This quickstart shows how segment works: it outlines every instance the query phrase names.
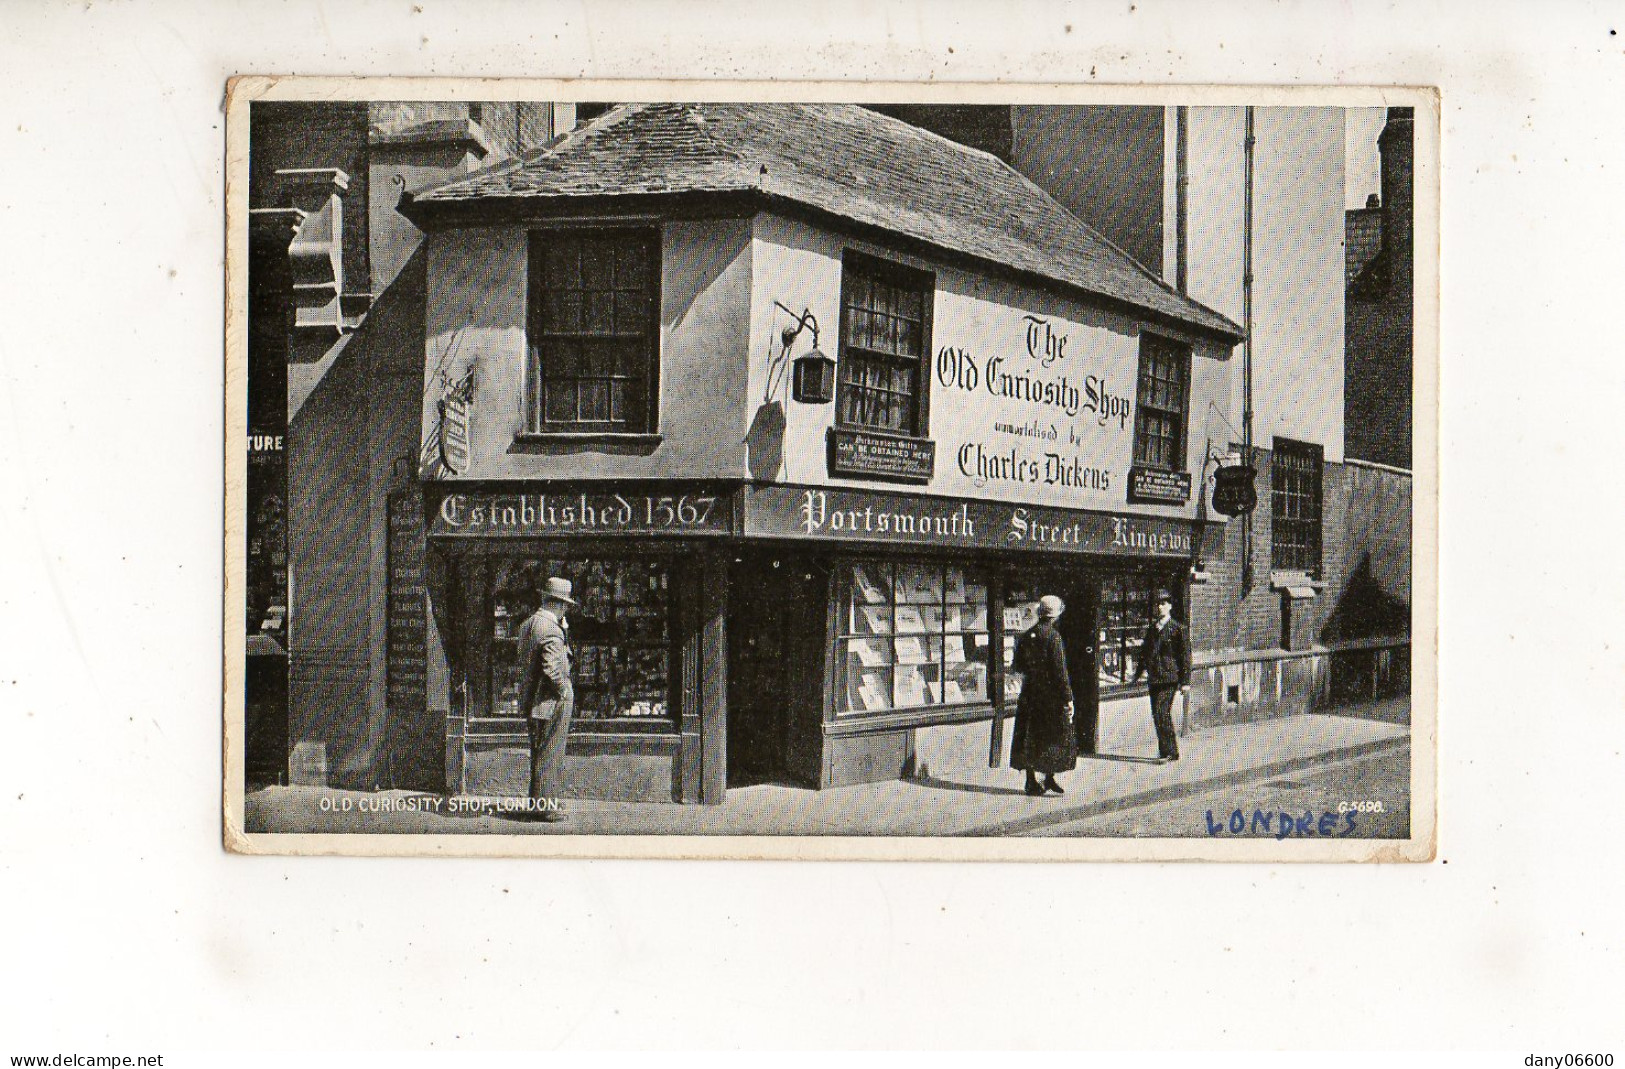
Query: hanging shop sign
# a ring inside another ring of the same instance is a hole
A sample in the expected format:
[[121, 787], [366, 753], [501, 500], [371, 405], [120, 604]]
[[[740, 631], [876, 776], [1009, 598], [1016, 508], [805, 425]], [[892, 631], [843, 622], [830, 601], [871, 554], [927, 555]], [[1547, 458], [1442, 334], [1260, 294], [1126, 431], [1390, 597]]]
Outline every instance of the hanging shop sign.
[[481, 492], [447, 489], [432, 504], [429, 533], [434, 536], [548, 537], [586, 535], [724, 535], [732, 532], [732, 496], [699, 487], [657, 492], [553, 489], [537, 492]]
[[928, 440], [905, 438], [832, 427], [828, 433], [828, 469], [832, 476], [881, 479], [926, 484], [933, 480], [935, 444]]
[[471, 432], [473, 399], [473, 369], [471, 368], [459, 381], [449, 387], [438, 405], [439, 415], [439, 451], [442, 465], [453, 474], [464, 474], [469, 470], [472, 460]]
[[1050, 551], [1109, 555], [1188, 556], [1192, 550], [1192, 523], [1172, 518], [1121, 515], [983, 501], [942, 499], [816, 488], [764, 486], [747, 488], [743, 511], [743, 534], [756, 537], [810, 539], [891, 545]]
[[1136, 466], [1130, 469], [1128, 492], [1128, 500], [1132, 503], [1183, 504], [1190, 500], [1192, 481], [1190, 472], [1173, 472]]
[[1250, 465], [1228, 465], [1217, 468], [1214, 475], [1214, 487], [1212, 498], [1214, 510], [1226, 516], [1238, 516], [1252, 512], [1258, 503], [1254, 480], [1257, 471]]

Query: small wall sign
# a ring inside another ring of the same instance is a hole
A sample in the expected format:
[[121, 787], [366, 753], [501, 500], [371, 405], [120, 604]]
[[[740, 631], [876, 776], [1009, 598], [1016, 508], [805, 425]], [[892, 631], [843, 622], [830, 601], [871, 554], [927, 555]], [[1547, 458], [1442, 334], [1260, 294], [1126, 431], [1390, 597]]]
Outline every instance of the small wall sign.
[[1227, 516], [1238, 516], [1252, 512], [1258, 502], [1254, 482], [1256, 471], [1251, 465], [1229, 465], [1219, 467], [1215, 472], [1212, 500], [1215, 511]]
[[926, 484], [932, 480], [934, 469], [934, 441], [895, 437], [833, 427], [829, 432], [828, 470], [830, 475]]
[[1192, 481], [1190, 472], [1172, 472], [1135, 466], [1130, 469], [1128, 501], [1138, 503], [1183, 504], [1190, 500]]

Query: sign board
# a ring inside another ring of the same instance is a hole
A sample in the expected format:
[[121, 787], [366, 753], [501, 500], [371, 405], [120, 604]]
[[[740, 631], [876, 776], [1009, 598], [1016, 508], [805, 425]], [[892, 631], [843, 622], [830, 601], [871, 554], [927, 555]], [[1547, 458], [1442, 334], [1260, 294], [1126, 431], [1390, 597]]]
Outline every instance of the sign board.
[[454, 474], [462, 474], [468, 471], [471, 463], [470, 401], [457, 397], [449, 397], [440, 402], [440, 452], [443, 465]]
[[426, 546], [420, 493], [416, 489], [391, 494], [388, 501], [386, 667], [386, 702], [390, 710], [408, 716], [421, 716], [426, 703], [426, 665], [427, 601], [425, 579]]
[[430, 515], [430, 534], [437, 537], [550, 537], [591, 535], [690, 536], [732, 533], [732, 496], [698, 487], [660, 492], [550, 489], [544, 492], [513, 492], [441, 490]]
[[1215, 472], [1212, 498], [1214, 510], [1226, 516], [1237, 516], [1252, 512], [1257, 505], [1257, 495], [1254, 483], [1255, 469], [1249, 465], [1220, 466]]
[[935, 449], [934, 442], [832, 427], [828, 434], [828, 467], [830, 476], [885, 479], [904, 482], [929, 483], [933, 477]]
[[1089, 554], [1182, 557], [1192, 553], [1192, 524], [1190, 520], [1092, 512], [985, 501], [958, 501], [906, 495], [804, 487], [762, 486], [745, 488], [743, 535], [759, 537], [809, 539], [902, 546], [992, 549], [1030, 549]]
[[1129, 502], [1148, 503], [1183, 504], [1190, 500], [1192, 481], [1190, 472], [1173, 472], [1136, 466], [1130, 469], [1128, 496]]

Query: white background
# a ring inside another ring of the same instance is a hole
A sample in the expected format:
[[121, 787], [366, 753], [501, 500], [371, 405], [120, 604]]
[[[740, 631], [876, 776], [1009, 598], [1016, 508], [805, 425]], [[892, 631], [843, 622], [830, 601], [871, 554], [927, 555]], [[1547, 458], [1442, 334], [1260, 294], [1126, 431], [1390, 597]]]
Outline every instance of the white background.
[[[1, 2], [0, 15], [0, 646], [0, 1054], [360, 1047], [458, 1048], [700, 1045], [1454, 1046], [1553, 1052], [1625, 1048], [1625, 909], [1621, 908], [1622, 657], [1620, 284], [1625, 165], [1625, 8], [1574, 3], [979, 4], [798, 3], [763, 23], [754, 5], [460, 3]], [[895, 78], [1437, 85], [1443, 90], [1442, 571], [1442, 853], [1433, 865], [1363, 866], [626, 863], [232, 858], [218, 847], [224, 78], [236, 72], [329, 74]]]

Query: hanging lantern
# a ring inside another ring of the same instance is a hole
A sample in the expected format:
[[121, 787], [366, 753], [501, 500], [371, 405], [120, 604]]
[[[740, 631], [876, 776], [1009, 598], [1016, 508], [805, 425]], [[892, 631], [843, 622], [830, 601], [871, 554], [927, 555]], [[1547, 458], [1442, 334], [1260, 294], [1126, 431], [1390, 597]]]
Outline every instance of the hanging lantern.
[[1213, 508], [1221, 514], [1232, 517], [1251, 513], [1257, 505], [1257, 496], [1254, 484], [1257, 469], [1245, 463], [1218, 467], [1214, 474], [1214, 487], [1212, 497]]
[[834, 400], [835, 361], [815, 348], [793, 362], [793, 398], [796, 402], [806, 404], [829, 404]]

